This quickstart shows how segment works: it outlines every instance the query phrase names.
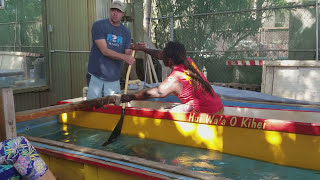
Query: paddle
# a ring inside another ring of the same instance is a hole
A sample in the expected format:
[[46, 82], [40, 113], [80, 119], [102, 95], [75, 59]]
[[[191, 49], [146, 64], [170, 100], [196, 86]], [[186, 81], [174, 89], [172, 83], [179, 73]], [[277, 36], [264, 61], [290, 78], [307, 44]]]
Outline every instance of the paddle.
[[[115, 141], [117, 137], [121, 134], [122, 127], [125, 111], [126, 103], [122, 103], [122, 108], [121, 115], [120, 119], [115, 127], [112, 132], [110, 136], [107, 141], [102, 145], [105, 146]], [[127, 94], [128, 89], [128, 85], [131, 68], [131, 64], [130, 66], [129, 64], [126, 76], [125, 85], [124, 94]], [[135, 50], [133, 50], [132, 55], [134, 58], [135, 54]]]

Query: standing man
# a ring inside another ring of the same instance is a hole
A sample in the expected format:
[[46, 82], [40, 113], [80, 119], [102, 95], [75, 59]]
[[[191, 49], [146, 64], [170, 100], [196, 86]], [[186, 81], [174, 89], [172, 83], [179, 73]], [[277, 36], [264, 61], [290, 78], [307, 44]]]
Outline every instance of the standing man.
[[117, 93], [120, 93], [120, 78], [121, 70], [123, 65], [123, 61], [131, 65], [135, 62], [135, 58], [131, 56], [132, 52], [130, 48], [131, 40], [131, 32], [120, 22], [125, 12], [125, 6], [122, 2], [118, 1], [113, 1], [110, 10], [110, 18], [97, 21], [93, 24], [92, 29], [92, 39], [93, 41], [89, 58], [88, 68], [88, 72], [91, 76], [88, 89], [87, 99], [92, 99]]

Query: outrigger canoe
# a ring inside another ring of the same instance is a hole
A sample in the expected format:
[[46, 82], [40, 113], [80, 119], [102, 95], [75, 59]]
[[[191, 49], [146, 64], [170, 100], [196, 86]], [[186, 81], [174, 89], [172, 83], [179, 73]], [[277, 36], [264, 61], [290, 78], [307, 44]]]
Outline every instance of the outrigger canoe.
[[[150, 139], [180, 145], [213, 150], [234, 155], [268, 162], [282, 165], [314, 170], [320, 170], [320, 112], [318, 108], [304, 110], [231, 106], [225, 106], [225, 110], [224, 114], [217, 115], [201, 113], [173, 113], [166, 110], [167, 107], [174, 105], [179, 103], [165, 102], [143, 101], [132, 101], [127, 106], [125, 112], [125, 116], [121, 134], [138, 137], [144, 139]], [[110, 105], [106, 105], [102, 108], [96, 109], [90, 109], [65, 113], [59, 115], [59, 123], [68, 124], [89, 128], [112, 131], [120, 118], [121, 110], [121, 106]], [[76, 101], [80, 99], [61, 101], [60, 104]]]

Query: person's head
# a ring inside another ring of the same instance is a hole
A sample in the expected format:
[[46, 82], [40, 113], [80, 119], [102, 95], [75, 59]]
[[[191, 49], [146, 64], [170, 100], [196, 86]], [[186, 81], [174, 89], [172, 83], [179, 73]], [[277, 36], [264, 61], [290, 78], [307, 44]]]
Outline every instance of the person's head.
[[125, 13], [125, 6], [122, 2], [115, 0], [117, 1], [113, 1], [110, 8], [110, 18], [109, 18], [111, 23], [114, 25], [119, 25], [121, 20]]
[[186, 50], [183, 44], [176, 42], [171, 41], [167, 43], [166, 46], [163, 51], [164, 55], [164, 61], [163, 61], [166, 66], [171, 66], [172, 64], [169, 63], [173, 63], [173, 65], [177, 65], [182, 64], [186, 59]]

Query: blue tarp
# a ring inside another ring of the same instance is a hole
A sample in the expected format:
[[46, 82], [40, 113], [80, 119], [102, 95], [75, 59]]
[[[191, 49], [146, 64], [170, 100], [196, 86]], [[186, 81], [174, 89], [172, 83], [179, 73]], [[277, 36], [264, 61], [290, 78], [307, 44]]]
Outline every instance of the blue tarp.
[[228, 99], [251, 100], [249, 101], [273, 102], [283, 103], [292, 104], [311, 105], [319, 105], [320, 107], [320, 102], [314, 102], [297, 100], [285, 98], [283, 98], [262, 93], [258, 92], [251, 91], [245, 90], [241, 90], [230, 88], [223, 87], [217, 86], [212, 86], [215, 91], [220, 97]]
[[[231, 99], [238, 100], [250, 101], [269, 102], [282, 103], [298, 105], [315, 105], [320, 106], [320, 102], [303, 101], [279, 97], [257, 92], [246, 90], [242, 90], [224, 87], [216, 86], [212, 86], [216, 93], [223, 99], [233, 100]], [[171, 97], [171, 96], [161, 100], [159, 98], [155, 98], [152, 100], [158, 101], [177, 102], [181, 102], [178, 98], [174, 96]], [[149, 84], [142, 82], [142, 87], [147, 88], [157, 87], [160, 83]], [[137, 85], [129, 85], [129, 89], [136, 90], [138, 89]]]

